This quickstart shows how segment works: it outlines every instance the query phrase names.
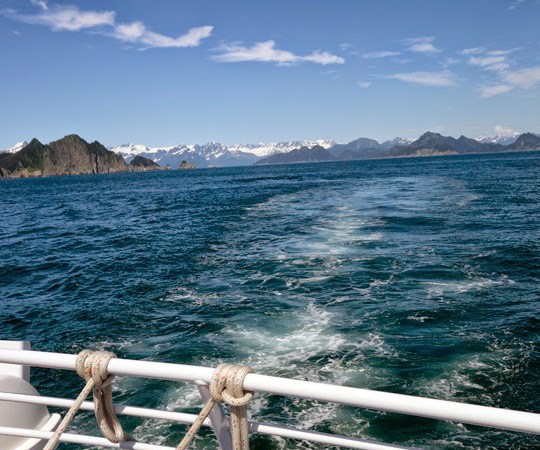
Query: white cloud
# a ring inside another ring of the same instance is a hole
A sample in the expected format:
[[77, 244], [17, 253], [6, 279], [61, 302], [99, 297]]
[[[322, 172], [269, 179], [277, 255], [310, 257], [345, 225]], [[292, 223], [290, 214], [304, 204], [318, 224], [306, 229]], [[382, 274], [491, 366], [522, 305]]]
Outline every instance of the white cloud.
[[447, 68], [449, 67], [460, 63], [460, 60], [456, 58], [452, 57], [448, 57], [441, 61], [440, 63], [443, 68]]
[[496, 125], [494, 128], [495, 135], [505, 136], [510, 137], [510, 136], [514, 136], [519, 133], [516, 130], [502, 126], [503, 125]]
[[386, 78], [395, 79], [402, 81], [426, 86], [443, 87], [453, 87], [458, 85], [458, 81], [453, 73], [449, 71], [435, 72], [420, 72], [400, 73], [387, 76]]
[[242, 62], [249, 61], [272, 62], [276, 62], [279, 64], [292, 64], [298, 61], [298, 57], [291, 52], [277, 49], [275, 47], [275, 42], [270, 40], [265, 42], [257, 43], [250, 47], [244, 47], [236, 43], [226, 44], [222, 46], [223, 53], [219, 55], [214, 56], [214, 59], [224, 62]]
[[360, 53], [356, 50], [355, 46], [349, 43], [343, 43], [339, 45], [340, 50], [347, 53], [348, 54], [353, 55], [357, 55]]
[[378, 51], [376, 52], [369, 52], [362, 55], [363, 58], [368, 59], [376, 59], [400, 55], [400, 52], [388, 51]]
[[359, 87], [365, 89], [370, 87], [372, 83], [370, 82], [358, 81], [357, 84]]
[[521, 48], [511, 48], [513, 49], [501, 50], [496, 50], [488, 52], [488, 54], [494, 56], [507, 55], [515, 52]]
[[3, 10], [2, 14], [14, 20], [25, 23], [32, 24], [38, 24], [47, 26], [54, 31], [79, 31], [84, 29], [110, 25], [114, 24], [116, 12], [112, 11], [81, 11], [78, 7], [68, 5], [66, 6], [57, 6], [53, 8], [48, 8], [36, 14], [19, 14], [13, 10]]
[[146, 48], [154, 47], [169, 48], [175, 47], [179, 48], [184, 47], [197, 47], [203, 39], [211, 35], [213, 28], [212, 26], [205, 26], [190, 29], [186, 34], [174, 38], [150, 31], [145, 26], [142, 22], [133, 22], [126, 24], [118, 24], [115, 28], [112, 36], [122, 41], [127, 42], [141, 44]]
[[463, 55], [473, 55], [483, 53], [485, 50], [485, 48], [481, 47], [475, 47], [471, 48], [468, 48], [461, 51], [459, 53]]
[[502, 77], [506, 82], [512, 85], [525, 89], [531, 89], [540, 84], [540, 66], [532, 67], [514, 71], [505, 72]]
[[250, 47], [246, 47], [236, 43], [225, 44], [219, 49], [224, 52], [212, 58], [222, 62], [245, 62], [249, 61], [268, 62], [273, 62], [279, 65], [290, 65], [306, 61], [324, 65], [331, 64], [342, 64], [346, 61], [342, 57], [326, 52], [317, 51], [307, 56], [299, 56], [289, 51], [277, 49], [273, 40], [257, 43]]
[[469, 57], [469, 64], [480, 67], [484, 70], [493, 71], [502, 71], [508, 69], [509, 65], [506, 61], [506, 56], [484, 56], [482, 57]]
[[408, 50], [413, 52], [429, 54], [438, 53], [442, 51], [433, 45], [435, 37], [421, 37], [404, 40], [406, 44], [409, 45]]
[[[137, 22], [116, 24], [116, 11], [108, 11], [80, 10], [77, 6], [65, 5], [55, 5], [49, 7], [47, 2], [43, 0], [31, 0], [32, 4], [41, 8], [40, 12], [33, 14], [20, 14], [13, 10], [0, 10], [0, 14], [20, 22], [31, 24], [38, 24], [47, 26], [54, 31], [80, 31], [86, 29], [99, 28], [102, 34], [127, 42], [139, 44], [144, 48], [161, 47], [169, 48], [176, 47], [194, 47], [199, 46], [202, 40], [210, 36], [213, 30], [213, 26], [205, 26], [193, 28], [186, 33], [177, 37], [170, 37], [148, 30], [142, 22]], [[321, 54], [312, 56], [323, 58], [327, 55]], [[112, 31], [105, 31], [111, 28], [112, 26]]]
[[496, 84], [498, 85], [480, 86], [479, 90], [480, 92], [480, 97], [487, 98], [502, 94], [509, 92], [513, 90], [513, 86], [506, 84]]
[[527, 0], [515, 0], [508, 8], [509, 10], [513, 10], [517, 8], [519, 6]]
[[326, 52], [317, 51], [309, 55], [301, 58], [302, 60], [316, 63], [324, 65], [331, 64], [342, 64], [346, 61], [342, 57]]
[[34, 5], [39, 7], [44, 10], [48, 10], [48, 8], [47, 1], [43, 0], [30, 0], [30, 2]]

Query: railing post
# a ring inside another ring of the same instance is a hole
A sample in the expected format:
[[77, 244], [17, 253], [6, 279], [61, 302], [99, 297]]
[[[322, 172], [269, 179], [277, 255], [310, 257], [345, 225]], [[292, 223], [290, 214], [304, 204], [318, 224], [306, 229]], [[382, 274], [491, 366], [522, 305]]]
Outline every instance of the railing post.
[[[30, 367], [22, 365], [0, 363], [0, 375], [8, 375], [23, 379], [29, 383], [30, 381]], [[21, 350], [31, 350], [31, 346], [30, 342], [26, 341], [18, 341], [0, 340], [0, 349]]]
[[[216, 436], [221, 450], [232, 450], [232, 439], [229, 426], [228, 425], [228, 421], [220, 405], [216, 404], [213, 408], [208, 417]], [[206, 403], [211, 397], [207, 382], [201, 381], [195, 381], [203, 402]]]

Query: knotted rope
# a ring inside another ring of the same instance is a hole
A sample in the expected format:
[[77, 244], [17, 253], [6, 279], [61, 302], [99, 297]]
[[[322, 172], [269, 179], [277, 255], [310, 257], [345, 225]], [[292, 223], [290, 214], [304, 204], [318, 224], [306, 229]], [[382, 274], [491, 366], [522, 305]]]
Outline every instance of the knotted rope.
[[220, 364], [213, 372], [209, 385], [211, 397], [203, 407], [197, 418], [188, 431], [176, 450], [185, 450], [193, 439], [216, 403], [223, 402], [230, 406], [231, 416], [230, 427], [233, 445], [233, 450], [249, 450], [249, 444], [247, 414], [247, 410], [246, 406], [253, 396], [253, 392], [245, 391], [243, 387], [244, 380], [247, 374], [253, 372], [252, 368], [246, 366], [242, 366], [227, 364]]
[[116, 357], [112, 352], [84, 350], [77, 355], [76, 368], [77, 374], [86, 381], [86, 385], [68, 411], [55, 432], [49, 440], [43, 450], [54, 450], [58, 445], [60, 438], [88, 395], [93, 389], [93, 395], [95, 415], [97, 422], [102, 433], [108, 440], [114, 443], [118, 443], [125, 440], [133, 440], [130, 436], [125, 434], [114, 411], [112, 401], [112, 382], [115, 376], [108, 373], [108, 364], [111, 359]]

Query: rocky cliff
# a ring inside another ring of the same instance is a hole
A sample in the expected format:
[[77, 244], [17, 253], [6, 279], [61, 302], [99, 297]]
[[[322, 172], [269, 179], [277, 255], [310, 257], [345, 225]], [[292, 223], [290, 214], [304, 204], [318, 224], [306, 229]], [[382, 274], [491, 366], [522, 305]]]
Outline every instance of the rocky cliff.
[[8, 178], [35, 177], [61, 175], [92, 174], [122, 172], [128, 171], [129, 169], [122, 157], [107, 149], [97, 141], [89, 143], [76, 135], [69, 135], [61, 139], [45, 145], [35, 138], [21, 150], [15, 153], [6, 153], [0, 154], [0, 177]]

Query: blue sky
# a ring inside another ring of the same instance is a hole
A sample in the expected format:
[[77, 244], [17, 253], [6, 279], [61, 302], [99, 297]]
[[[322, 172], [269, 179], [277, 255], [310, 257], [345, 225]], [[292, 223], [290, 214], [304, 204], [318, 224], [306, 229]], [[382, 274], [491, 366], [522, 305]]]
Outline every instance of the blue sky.
[[275, 0], [271, 2], [206, 0], [165, 1], [85, 0], [0, 0], [0, 149], [34, 137], [46, 142], [73, 132], [108, 145], [132, 142], [155, 146], [218, 141], [227, 144], [322, 138], [346, 142], [364, 135], [381, 140], [397, 136], [416, 137], [427, 129], [454, 136], [492, 134], [497, 130], [540, 131], [540, 0], [365, 1]]

